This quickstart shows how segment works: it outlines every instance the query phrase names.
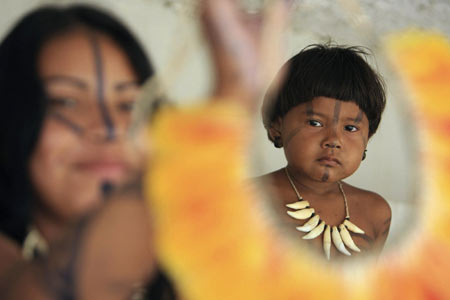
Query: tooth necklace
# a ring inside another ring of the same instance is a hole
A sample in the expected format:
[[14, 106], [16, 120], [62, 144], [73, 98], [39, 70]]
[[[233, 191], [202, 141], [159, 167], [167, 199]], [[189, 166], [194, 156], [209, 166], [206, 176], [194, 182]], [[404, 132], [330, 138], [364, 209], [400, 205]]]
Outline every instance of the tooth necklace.
[[316, 214], [314, 208], [311, 208], [309, 202], [303, 199], [300, 195], [286, 167], [285, 171], [288, 179], [297, 196], [298, 201], [286, 205], [287, 207], [296, 210], [294, 211], [287, 211], [287, 214], [293, 218], [300, 220], [309, 219], [304, 225], [296, 227], [297, 230], [308, 233], [301, 238], [308, 240], [316, 238], [323, 233], [323, 248], [327, 259], [330, 259], [331, 240], [339, 252], [349, 256], [352, 255], [345, 246], [356, 252], [361, 252], [354, 242], [349, 232], [350, 231], [359, 234], [364, 234], [364, 231], [351, 222], [348, 208], [347, 199], [340, 181], [338, 181], [339, 188], [344, 200], [346, 216], [343, 222], [338, 226], [330, 226], [320, 219], [320, 216]]

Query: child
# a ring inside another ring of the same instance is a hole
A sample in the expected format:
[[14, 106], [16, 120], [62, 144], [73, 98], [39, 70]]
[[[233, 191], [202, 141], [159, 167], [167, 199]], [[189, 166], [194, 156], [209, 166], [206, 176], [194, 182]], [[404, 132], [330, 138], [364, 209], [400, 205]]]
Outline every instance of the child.
[[261, 179], [269, 179], [270, 186], [284, 208], [286, 221], [302, 233], [301, 237], [317, 251], [324, 252], [327, 259], [353, 255], [359, 253], [380, 253], [387, 237], [390, 225], [391, 211], [387, 202], [378, 194], [357, 188], [341, 181], [355, 172], [366, 155], [368, 139], [376, 132], [385, 106], [385, 95], [382, 80], [363, 58], [368, 54], [361, 48], [324, 45], [312, 45], [305, 48], [287, 62], [278, 76], [277, 81], [283, 76], [282, 83], [275, 92], [266, 95], [263, 107], [263, 120], [269, 138], [277, 148], [283, 148], [288, 163], [286, 167], [266, 175]]

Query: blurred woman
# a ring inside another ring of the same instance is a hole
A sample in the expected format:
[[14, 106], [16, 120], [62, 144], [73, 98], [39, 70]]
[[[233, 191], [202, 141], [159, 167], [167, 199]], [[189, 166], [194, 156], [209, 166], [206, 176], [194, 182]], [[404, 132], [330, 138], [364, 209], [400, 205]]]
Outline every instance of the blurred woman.
[[[162, 275], [156, 271], [151, 226], [138, 181], [133, 180], [143, 164], [140, 152], [132, 146], [125, 134], [130, 123], [130, 111], [142, 82], [154, 73], [139, 44], [122, 25], [106, 14], [84, 6], [73, 6], [66, 8], [49, 7], [38, 9], [22, 19], [13, 29], [0, 46], [0, 93], [4, 107], [0, 127], [1, 150], [0, 165], [0, 232], [0, 295], [2, 299], [130, 299], [143, 282], [150, 279], [149, 299], [170, 299], [175, 296]], [[252, 112], [266, 80], [263, 65], [274, 63], [262, 52], [278, 37], [284, 17], [280, 9], [271, 13], [268, 24], [271, 34], [263, 39], [258, 26], [248, 26], [232, 1], [224, 0], [202, 1], [203, 23], [207, 39], [211, 47], [216, 74], [216, 87], [211, 98], [217, 102], [236, 102], [231, 107], [241, 107]], [[193, 128], [180, 126], [178, 134]], [[26, 262], [21, 253], [22, 248], [31, 261]], [[172, 112], [171, 120], [176, 122], [178, 115]], [[196, 143], [185, 138], [183, 143]]]
[[[1, 148], [0, 165], [0, 254], [0, 279], [4, 279], [0, 287], [6, 289], [9, 281], [14, 282], [12, 274], [20, 274], [20, 265], [23, 260], [42, 259], [46, 256], [49, 246], [70, 235], [71, 228], [83, 218], [97, 210], [106, 198], [106, 193], [115, 186], [122, 185], [137, 173], [144, 157], [125, 136], [131, 120], [131, 112], [142, 83], [153, 75], [154, 71], [142, 47], [129, 31], [113, 17], [95, 8], [79, 5], [65, 8], [49, 6], [38, 9], [25, 16], [9, 33], [0, 46], [0, 93], [3, 105], [0, 129]], [[151, 252], [148, 248], [147, 226], [142, 226], [145, 234], [139, 236], [147, 251], [136, 257], [138, 263], [128, 265], [136, 268], [136, 284], [150, 272]], [[156, 281], [165, 286], [165, 279], [158, 275]]]

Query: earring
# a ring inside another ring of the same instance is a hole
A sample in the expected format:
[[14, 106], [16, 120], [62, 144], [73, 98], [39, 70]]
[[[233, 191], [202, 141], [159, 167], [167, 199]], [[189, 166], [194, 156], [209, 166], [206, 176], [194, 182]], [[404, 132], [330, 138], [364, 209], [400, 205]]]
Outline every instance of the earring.
[[365, 160], [367, 151], [367, 150], [368, 149], [364, 150], [362, 158], [362, 161]]
[[277, 148], [282, 148], [283, 146], [282, 141], [280, 136], [276, 136], [274, 139], [274, 146]]

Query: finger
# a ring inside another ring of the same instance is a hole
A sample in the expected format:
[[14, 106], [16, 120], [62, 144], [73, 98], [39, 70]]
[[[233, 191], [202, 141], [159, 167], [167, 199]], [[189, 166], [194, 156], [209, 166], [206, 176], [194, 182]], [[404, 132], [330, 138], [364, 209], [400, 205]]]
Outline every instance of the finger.
[[211, 48], [218, 77], [216, 83], [219, 89], [230, 91], [234, 89], [245, 89], [249, 94], [253, 94], [256, 85], [257, 77], [260, 74], [257, 56], [256, 41], [256, 37], [246, 25], [241, 12], [234, 1], [228, 0], [205, 0], [203, 3], [202, 12], [203, 26]]
[[262, 25], [264, 21], [264, 19], [262, 13], [242, 13], [242, 16], [243, 22], [245, 26], [248, 30], [255, 38], [260, 36], [261, 32]]
[[[289, 18], [289, 11], [291, 10], [294, 0], [274, 0], [266, 6], [260, 44], [261, 56], [261, 61], [262, 65], [261, 69], [262, 73], [262, 79], [266, 85], [272, 80], [282, 64], [284, 59], [284, 50], [285, 52], [284, 42], [285, 32]], [[277, 76], [277, 80], [281, 80], [283, 76]]]
[[236, 52], [236, 46], [243, 42], [247, 43], [249, 38], [240, 12], [235, 2], [231, 0], [202, 0], [202, 19], [204, 23], [204, 28], [207, 34], [207, 38], [214, 41], [210, 46], [220, 48], [225, 47], [225, 50], [231, 53]]

